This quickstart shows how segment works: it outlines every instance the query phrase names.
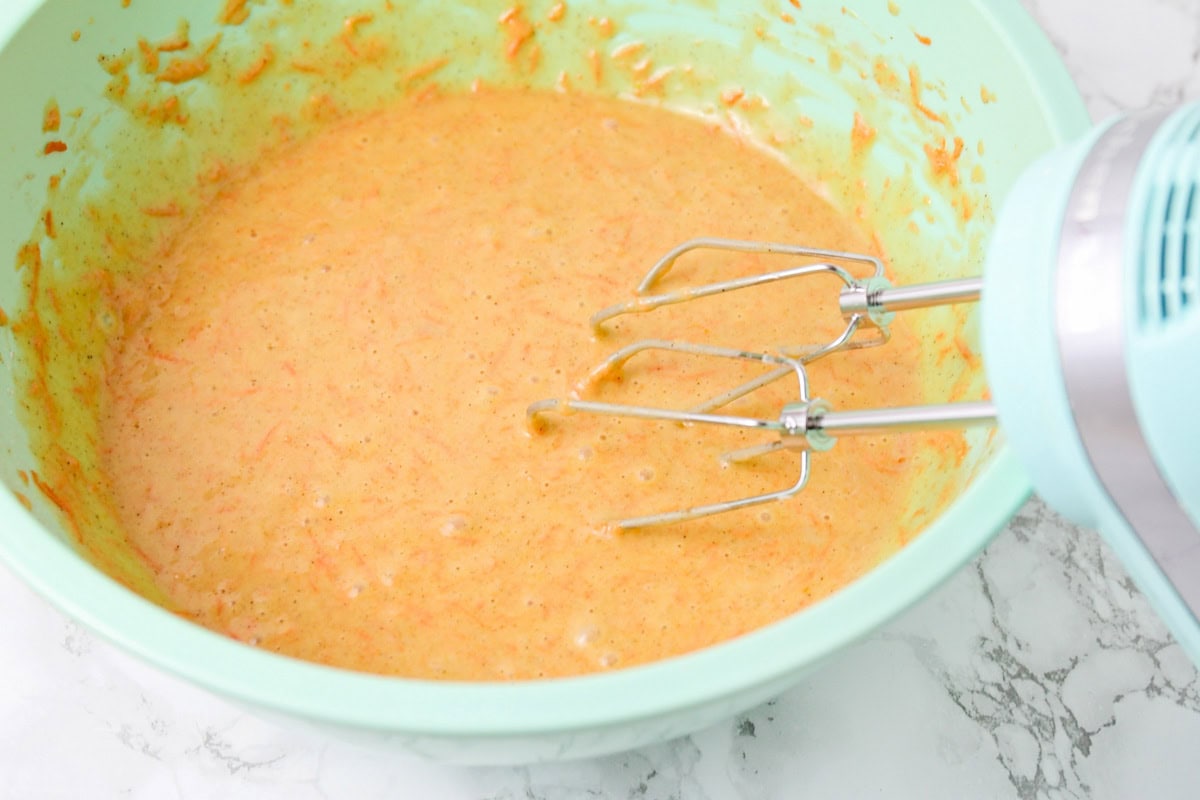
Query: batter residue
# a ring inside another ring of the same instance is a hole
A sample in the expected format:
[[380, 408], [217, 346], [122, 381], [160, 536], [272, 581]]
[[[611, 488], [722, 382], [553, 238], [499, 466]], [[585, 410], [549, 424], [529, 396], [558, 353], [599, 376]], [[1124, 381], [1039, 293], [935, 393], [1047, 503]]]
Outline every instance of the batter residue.
[[[912, 532], [896, 529], [910, 481], [899, 468], [920, 445], [903, 437], [839, 443], [799, 500], [675, 527], [611, 536], [605, 520], [774, 489], [795, 481], [796, 462], [786, 455], [746, 469], [719, 469], [717, 454], [749, 441], [741, 434], [577, 416], [530, 437], [523, 416], [530, 401], [561, 394], [621, 344], [651, 336], [760, 348], [827, 339], [836, 324], [836, 287], [817, 281], [697, 303], [625, 322], [593, 342], [586, 319], [595, 310], [627, 297], [643, 271], [671, 246], [697, 235], [782, 240], [848, 250], [873, 250], [871, 239], [778, 160], [712, 123], [633, 103], [576, 96], [488, 91], [430, 98], [338, 124], [228, 182], [214, 202], [173, 237], [150, 272], [118, 288], [127, 330], [106, 367], [103, 456], [123, 525], [179, 612], [201, 624], [270, 650], [342, 667], [408, 676], [481, 680], [565, 675], [632, 665], [691, 651], [776, 621], [854, 579], [901, 545]], [[812, 371], [818, 394], [859, 407], [921, 401], [904, 329], [884, 355], [845, 355]], [[635, 363], [605, 392], [673, 405], [733, 385], [742, 373], [707, 364], [651, 359]], [[697, 259], [679, 266], [669, 285], [779, 267], [778, 261]], [[784, 388], [739, 410], [777, 411]]]

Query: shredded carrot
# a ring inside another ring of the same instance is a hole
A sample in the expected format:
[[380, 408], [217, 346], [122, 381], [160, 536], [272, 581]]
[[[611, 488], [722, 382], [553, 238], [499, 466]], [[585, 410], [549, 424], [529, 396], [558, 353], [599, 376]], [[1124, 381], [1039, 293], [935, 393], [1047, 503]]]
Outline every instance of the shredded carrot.
[[107, 97], [111, 99], [119, 99], [124, 98], [128, 90], [130, 84], [130, 80], [128, 74], [122, 73], [113, 78], [106, 87], [105, 92]]
[[30, 471], [30, 477], [36, 487], [46, 498], [63, 512], [70, 516], [71, 510], [68, 504], [57, 491], [40, 477], [36, 471]]
[[720, 97], [721, 102], [727, 106], [732, 106], [737, 104], [745, 95], [745, 90], [739, 87], [734, 87], [721, 92]]
[[163, 571], [162, 566], [156, 560], [152, 559], [149, 555], [143, 548], [136, 544], [131, 544], [132, 549], [142, 562], [151, 568], [151, 570], [157, 574]]
[[972, 199], [964, 193], [961, 198], [961, 216], [964, 221], [969, 221], [973, 218], [975, 209]]
[[144, 38], [139, 38], [137, 44], [141, 57], [141, 68], [143, 73], [152, 74], [158, 71], [159, 67], [159, 53], [158, 49], [154, 47]]
[[437, 97], [440, 92], [440, 87], [435, 83], [430, 83], [413, 96], [413, 101], [418, 104], [424, 103]]
[[563, 19], [567, 9], [566, 4], [561, 0], [551, 7], [547, 15], [547, 19], [552, 22], [557, 22]]
[[412, 83], [434, 74], [450, 63], [449, 57], [439, 57], [426, 62], [411, 69], [403, 75], [403, 79], [405, 83]]
[[32, 274], [35, 278], [40, 271], [42, 263], [42, 257], [40, 247], [36, 242], [28, 242], [21, 247], [18, 251], [17, 258], [17, 263], [19, 267], [23, 267], [30, 270]]
[[166, 66], [156, 77], [155, 81], [175, 84], [187, 82], [199, 77], [204, 74], [211, 68], [206, 54], [195, 57], [187, 59], [177, 59]]
[[507, 30], [508, 38], [505, 47], [506, 58], [511, 61], [517, 57], [524, 45], [535, 36], [535, 30], [533, 26], [524, 16], [524, 9], [519, 5], [514, 5], [502, 14], [500, 18], [500, 24]]
[[675, 68], [668, 66], [659, 69], [648, 76], [638, 84], [634, 93], [640, 97], [645, 96], [652, 93], [662, 95], [665, 93], [665, 83], [667, 78], [674, 73]]
[[[53, 287], [46, 289], [46, 296], [51, 306], [55, 313], [61, 315], [62, 311], [62, 306], [61, 301], [57, 292]], [[61, 332], [65, 335], [65, 329]]]
[[102, 68], [112, 76], [116, 76], [122, 74], [128, 66], [130, 57], [127, 53], [115, 56], [99, 55], [98, 60]]
[[595, 84], [600, 85], [603, 78], [603, 64], [599, 52], [594, 48], [588, 51], [587, 56]]
[[342, 454], [343, 449], [333, 442], [334, 441], [323, 431], [318, 434], [318, 437], [336, 454]]
[[172, 95], [153, 105], [145, 102], [139, 104], [137, 110], [139, 114], [147, 118], [160, 123], [176, 123], [180, 125], [186, 124], [188, 116], [179, 110], [180, 103], [177, 96]]
[[369, 13], [361, 13], [346, 18], [343, 23], [343, 31], [340, 37], [342, 44], [352, 55], [358, 57], [360, 53], [354, 42], [359, 27], [370, 22], [374, 19], [374, 15]]
[[54, 153], [65, 152], [68, 148], [66, 144], [60, 140], [53, 140], [46, 143], [44, 147], [44, 154], [48, 155]]
[[919, 69], [915, 64], [909, 67], [909, 77], [911, 96], [911, 100], [914, 108], [932, 121], [940, 123], [944, 125], [946, 121], [939, 115], [930, 109], [923, 103], [921, 95], [922, 89]]
[[189, 35], [190, 27], [188, 23], [185, 19], [180, 24], [175, 34], [169, 38], [158, 43], [155, 47], [160, 53], [165, 52], [175, 52], [184, 50], [190, 47], [190, 37]]
[[873, 143], [877, 135], [877, 130], [868, 124], [860, 113], [856, 111], [854, 115], [854, 122], [851, 133], [852, 147], [853, 151], [858, 154], [866, 151]]
[[914, 35], [920, 44], [927, 46], [929, 46], [932, 44], [932, 40], [930, 37], [926, 36], [914, 31]]
[[201, 178], [205, 181], [211, 183], [216, 183], [222, 180], [228, 174], [228, 169], [225, 163], [218, 159], [213, 161], [209, 167], [201, 174]]
[[239, 25], [245, 21], [249, 16], [250, 12], [247, 6], [247, 0], [226, 0], [223, 8], [217, 18], [220, 23], [226, 25]]
[[290, 65], [293, 70], [304, 73], [313, 74], [321, 74], [324, 70], [319, 66], [313, 63], [296, 60], [293, 60]]
[[321, 93], [311, 96], [305, 104], [302, 112], [306, 118], [316, 121], [325, 121], [337, 118], [339, 113], [336, 103], [328, 93]]
[[937, 147], [927, 143], [924, 148], [933, 172], [937, 176], [947, 178], [952, 186], [957, 186], [960, 181], [957, 165], [965, 146], [961, 137], [954, 137], [954, 149], [951, 151], [944, 138], [940, 140]]
[[247, 457], [248, 460], [260, 460], [270, 442], [284, 422], [281, 420], [271, 427], [259, 441], [253, 451]]
[[145, 350], [147, 355], [154, 360], [172, 364], [183, 364], [188, 363], [185, 359], [160, 351], [147, 341], [145, 344]]
[[610, 57], [614, 60], [620, 60], [634, 55], [641, 51], [645, 46], [643, 42], [633, 41], [619, 46], [611, 52]]
[[964, 336], [959, 332], [954, 339], [954, 347], [960, 355], [970, 366], [975, 367], [979, 366], [980, 359], [967, 342]]
[[51, 209], [47, 209], [44, 213], [43, 218], [44, 226], [47, 237], [52, 238], [50, 239], [56, 238], [56, 229], [53, 216], [53, 213]]
[[237, 76], [238, 83], [244, 85], [251, 83], [259, 77], [274, 60], [274, 50], [270, 43], [265, 43], [259, 56], [251, 65]]
[[615, 26], [611, 19], [607, 17], [597, 18], [593, 17], [589, 19], [589, 23], [599, 31], [604, 38], [611, 38], [615, 33]]
[[142, 211], [145, 215], [153, 217], [176, 217], [182, 215], [182, 210], [174, 200], [165, 205], [144, 207]]
[[52, 132], [56, 132], [60, 129], [61, 121], [61, 113], [59, 107], [55, 101], [51, 100], [48, 104], [44, 113], [42, 130], [47, 133]]

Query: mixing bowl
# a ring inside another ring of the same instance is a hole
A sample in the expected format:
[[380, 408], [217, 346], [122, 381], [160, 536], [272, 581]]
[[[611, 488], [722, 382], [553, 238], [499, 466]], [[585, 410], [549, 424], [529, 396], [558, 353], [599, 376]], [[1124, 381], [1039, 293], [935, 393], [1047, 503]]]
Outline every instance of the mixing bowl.
[[[643, 0], [506, 3], [331, 0], [316, 8], [285, 2], [96, 2], [84, 12], [71, 0], [9, 0], [0, 11], [0, 93], [7, 120], [0, 132], [0, 248], [18, 267], [1, 273], [0, 476], [0, 558], [51, 602], [129, 652], [265, 715], [311, 724], [333, 734], [458, 762], [498, 763], [588, 757], [684, 735], [766, 700], [918, 600], [975, 555], [1028, 495], [1028, 481], [997, 433], [971, 434], [960, 458], [924, 479], [913, 508], [941, 508], [913, 542], [865, 576], [801, 613], [720, 646], [652, 665], [575, 678], [494, 684], [421, 681], [359, 674], [272, 655], [201, 628], [143, 598], [154, 594], [135, 559], [97, 519], [60, 514], [61, 490], [38, 470], [50, 444], [67, 451], [88, 437], [88, 408], [73, 406], [65, 388], [83, 368], [77, 353], [103, 344], [106, 321], [97, 319], [74, 357], [52, 337], [29, 347], [30, 305], [38, 286], [27, 246], [36, 244], [45, 275], [70, 275], [77, 262], [103, 270], [92, 244], [153, 232], [153, 221], [131, 222], [120, 203], [154, 204], [157, 193], [191, 185], [213, 157], [249, 152], [285, 116], [295, 131], [320, 124], [323, 97], [352, 112], [436, 81], [445, 89], [465, 88], [475, 76], [496, 83], [618, 94], [720, 118], [796, 162], [837, 202], [875, 226], [900, 281], [978, 274], [995, 210], [1020, 172], [1036, 155], [1080, 132], [1088, 121], [1081, 102], [1047, 41], [1014, 0], [816, 3]], [[926, 360], [931, 400], [983, 390], [977, 358], [941, 361], [931, 347]], [[155, 54], [197, 74], [149, 82], [138, 72], [138, 43], [173, 37], [180, 43]], [[972, 311], [935, 313], [916, 323], [928, 343], [947, 333], [970, 345], [977, 339]], [[52, 432], [38, 412], [49, 395], [62, 419]], [[304, 69], [322, 41], [329, 44], [327, 69]], [[55, 302], [88, 303], [83, 289]], [[221, 92], [221, 76], [244, 89]], [[45, 214], [54, 190], [54, 222]]]

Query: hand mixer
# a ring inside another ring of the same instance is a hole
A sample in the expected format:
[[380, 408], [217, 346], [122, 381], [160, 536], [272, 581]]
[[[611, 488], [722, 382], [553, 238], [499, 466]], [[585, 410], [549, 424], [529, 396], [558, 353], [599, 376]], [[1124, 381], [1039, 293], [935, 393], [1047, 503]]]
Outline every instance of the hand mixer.
[[[646, 340], [620, 350], [593, 371], [579, 392], [642, 352], [660, 350], [758, 362], [773, 368], [763, 376], [686, 411], [572, 399], [540, 401], [528, 408], [531, 421], [548, 412], [587, 412], [755, 429], [779, 434], [771, 443], [724, 455], [729, 461], [746, 461], [783, 448], [799, 452], [799, 476], [794, 485], [772, 493], [617, 521], [625, 529], [665, 524], [789, 498], [802, 491], [813, 468], [812, 454], [832, 448], [837, 436], [891, 430], [990, 424], [998, 421], [1041, 496], [1077, 523], [1099, 528], [1191, 657], [1200, 664], [1200, 383], [1200, 102], [1170, 112], [1150, 112], [1116, 119], [1040, 159], [1022, 175], [1001, 209], [982, 278], [900, 287], [886, 281], [881, 262], [868, 256], [765, 243], [699, 238], [675, 248], [654, 266], [638, 288], [639, 298], [600, 311], [591, 321], [598, 328], [611, 318], [777, 281], [828, 275], [838, 281], [845, 329], [829, 344], [758, 353], [674, 341]], [[840, 351], [885, 344], [893, 314], [910, 309], [980, 300], [984, 365], [994, 402], [840, 411], [811, 396], [805, 365]], [[807, 263], [783, 271], [653, 295], [655, 285], [684, 253], [706, 248], [801, 256]], [[798, 393], [775, 420], [719, 414], [715, 410], [775, 380], [795, 379]], [[847, 266], [872, 267], [870, 276], [856, 279]]]

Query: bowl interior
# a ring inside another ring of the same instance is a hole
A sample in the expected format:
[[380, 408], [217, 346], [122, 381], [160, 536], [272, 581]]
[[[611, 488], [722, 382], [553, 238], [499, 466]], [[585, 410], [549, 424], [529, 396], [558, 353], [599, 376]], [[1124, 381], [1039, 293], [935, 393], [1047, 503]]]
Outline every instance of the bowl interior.
[[[1029, 490], [996, 432], [970, 432], [961, 449], [927, 465], [906, 520], [925, 532], [871, 573], [811, 609], [763, 630], [702, 653], [608, 675], [509, 685], [446, 685], [352, 674], [262, 653], [197, 628], [153, 605], [157, 592], [136, 555], [128, 551], [98, 489], [94, 395], [80, 389], [116, 324], [100, 310], [101, 275], [133, 268], [118, 257], [125, 245], [157, 236], [162, 220], [136, 211], [187, 194], [216, 162], [251, 158], [280, 135], [301, 136], [333, 115], [372, 108], [401, 93], [468, 90], [473, 82], [618, 95], [723, 120], [800, 167], [834, 202], [876, 230], [896, 281], [911, 282], [980, 274], [996, 207], [1026, 163], [1085, 124], [1082, 106], [1048, 45], [1012, 1], [870, 3], [837, 6], [632, 0], [549, 2], [327, 2], [316, 8], [288, 3], [106, 3], [81, 16], [76, 3], [48, 0], [26, 17], [24, 4], [0, 13], [0, 95], [14, 123], [0, 130], [0, 185], [7, 189], [0, 219], [0, 250], [15, 255], [18, 269], [1, 272], [0, 467], [0, 556], [58, 605], [152, 662], [259, 707], [352, 729], [386, 732], [418, 749], [475, 761], [590, 754], [677, 735], [771, 695], [809, 667], [920, 598], [980, 549]], [[981, 397], [987, 381], [977, 356], [977, 314], [967, 307], [924, 313], [911, 321], [921, 341], [928, 401]], [[139, 68], [147, 43], [179, 42], [156, 55], [204, 73], [181, 83], [157, 81]], [[49, 122], [51, 103], [62, 119], [56, 131]]]

